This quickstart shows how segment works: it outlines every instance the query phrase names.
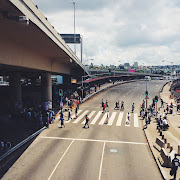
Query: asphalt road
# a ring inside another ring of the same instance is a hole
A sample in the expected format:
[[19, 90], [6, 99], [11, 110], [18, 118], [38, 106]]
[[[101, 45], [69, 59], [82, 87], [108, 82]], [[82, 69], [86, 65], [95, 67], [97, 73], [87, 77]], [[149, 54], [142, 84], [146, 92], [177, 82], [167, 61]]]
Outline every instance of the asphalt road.
[[[158, 169], [149, 149], [142, 128], [142, 120], [138, 118], [140, 104], [145, 96], [145, 82], [143, 81], [136, 82], [120, 85], [105, 91], [94, 97], [81, 105], [80, 108], [81, 112], [78, 116], [78, 118], [71, 121], [66, 121], [65, 128], [60, 128], [60, 124], [52, 124], [50, 128], [41, 133], [38, 137], [9, 170], [2, 179], [30, 179], [34, 180], [45, 179], [52, 180], [56, 179], [67, 180], [106, 180], [135, 179], [139, 180], [143, 179], [150, 180], [152, 179], [157, 180], [162, 179]], [[149, 103], [151, 103], [154, 96], [157, 95], [159, 90], [165, 82], [163, 81], [148, 81], [149, 97]], [[110, 115], [109, 124], [104, 124], [103, 120], [106, 120], [106, 114], [102, 112], [101, 103], [101, 99], [108, 100]], [[116, 100], [120, 101], [123, 99], [125, 103], [125, 111], [114, 110]], [[82, 124], [86, 113], [90, 118], [90, 128], [84, 129]], [[133, 102], [135, 103], [135, 112], [131, 113], [130, 124], [126, 124], [127, 113], [131, 111], [131, 107]]]

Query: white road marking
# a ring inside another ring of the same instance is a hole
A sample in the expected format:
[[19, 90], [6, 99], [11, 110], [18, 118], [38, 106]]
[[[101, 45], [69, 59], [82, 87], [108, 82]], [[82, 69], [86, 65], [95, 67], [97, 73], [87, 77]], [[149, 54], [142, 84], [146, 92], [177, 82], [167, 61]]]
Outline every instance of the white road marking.
[[[127, 113], [126, 118], [125, 126], [130, 127], [130, 120], [128, 120], [128, 115]], [[130, 117], [130, 112], [129, 115]]]
[[147, 143], [142, 143], [134, 142], [120, 141], [113, 141], [103, 140], [89, 139], [80, 139], [76, 138], [78, 139], [74, 138], [70, 138], [58, 137], [45, 137], [41, 136], [40, 138], [48, 139], [52, 139], [67, 140], [82, 141], [97, 142], [102, 142], [111, 143], [124, 144], [128, 144], [143, 145], [147, 145]]
[[105, 122], [107, 118], [107, 113], [105, 113], [98, 125], [104, 125]]
[[98, 113], [90, 124], [95, 124], [98, 119], [102, 113], [102, 111], [99, 111]]
[[111, 116], [107, 125], [112, 125], [114, 120], [117, 113], [118, 112], [113, 112]]
[[116, 125], [117, 126], [121, 126], [123, 116], [123, 112], [120, 112]]
[[[72, 119], [76, 118], [75, 117], [75, 114], [70, 117], [73, 118], [67, 121], [64, 122], [66, 123], [70, 123]], [[78, 115], [82, 112], [82, 110], [78, 110], [77, 116]]]
[[[92, 117], [96, 111], [92, 111], [88, 116], [89, 119], [92, 118]], [[80, 124], [85, 124], [86, 120], [85, 120]]]
[[62, 156], [57, 164], [49, 177], [48, 180], [50, 180], [55, 171], [60, 163], [67, 152], [73, 143], [74, 141], [73, 139], [72, 141], [64, 153], [63, 156]]
[[85, 110], [87, 111], [83, 112], [83, 114], [78, 117], [73, 123], [78, 123], [84, 116], [85, 118], [85, 116], [89, 111], [90, 110]]
[[103, 148], [101, 159], [100, 168], [99, 172], [99, 176], [98, 180], [102, 179], [101, 178], [102, 168], [104, 153], [105, 145], [105, 143], [104, 141]]
[[138, 118], [138, 114], [136, 113], [134, 113], [134, 127], [139, 127]]

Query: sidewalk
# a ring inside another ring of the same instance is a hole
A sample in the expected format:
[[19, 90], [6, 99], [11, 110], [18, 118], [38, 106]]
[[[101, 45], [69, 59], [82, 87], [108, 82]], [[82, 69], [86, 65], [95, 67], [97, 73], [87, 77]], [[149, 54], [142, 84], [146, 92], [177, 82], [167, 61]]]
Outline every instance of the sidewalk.
[[[165, 142], [165, 141], [162, 137], [156, 128], [157, 126], [156, 120], [154, 119], [153, 118], [151, 124], [148, 125], [147, 129], [144, 129], [145, 135], [148, 141], [151, 151], [158, 166], [163, 177], [168, 180], [171, 179], [173, 179], [173, 176], [170, 176], [170, 172], [171, 168], [163, 167], [162, 164], [163, 163], [162, 160], [163, 159], [165, 155], [160, 155], [162, 154], [162, 150], [161, 149], [161, 153], [153, 146], [157, 143], [155, 143], [157, 137], [163, 141], [161, 142]], [[167, 156], [169, 156], [173, 153], [170, 153], [170, 148], [167, 147], [167, 143], [169, 143], [175, 153], [178, 153], [178, 145], [180, 145], [180, 115], [178, 115], [177, 116], [176, 111], [174, 107], [175, 113], [173, 111], [173, 114], [167, 114], [169, 115], [167, 117], [170, 128], [166, 131], [162, 131], [162, 134], [167, 141], [165, 144], [165, 151], [167, 154]], [[166, 108], [166, 104], [168, 104], [172, 102], [174, 106], [176, 106], [175, 101], [172, 99], [170, 99], [170, 93], [169, 88], [171, 87], [167, 84], [164, 88], [162, 92], [161, 94], [160, 92], [160, 97], [164, 100], [165, 104], [165, 108]], [[180, 166], [178, 169], [177, 176], [176, 180], [180, 179]], [[160, 108], [160, 113], [163, 113], [164, 108]], [[180, 158], [179, 155], [178, 158]]]

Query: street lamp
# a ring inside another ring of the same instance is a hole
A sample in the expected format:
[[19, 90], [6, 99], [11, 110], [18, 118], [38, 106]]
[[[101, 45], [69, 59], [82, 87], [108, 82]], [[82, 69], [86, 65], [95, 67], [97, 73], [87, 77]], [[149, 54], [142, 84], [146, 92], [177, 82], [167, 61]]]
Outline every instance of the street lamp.
[[173, 62], [164, 60], [161, 61], [163, 62], [167, 62], [171, 63], [171, 81], [172, 79], [172, 72], [173, 74], [172, 70], [172, 66]]
[[74, 10], [74, 51], [76, 55], [76, 40], [75, 27], [75, 2], [73, 0]]

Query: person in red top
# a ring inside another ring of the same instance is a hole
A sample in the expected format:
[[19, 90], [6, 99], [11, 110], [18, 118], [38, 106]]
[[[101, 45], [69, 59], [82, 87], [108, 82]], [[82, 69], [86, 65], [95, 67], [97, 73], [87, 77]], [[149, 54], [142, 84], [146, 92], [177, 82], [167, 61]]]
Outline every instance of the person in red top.
[[103, 103], [103, 112], [101, 113], [105, 112], [105, 107], [106, 109], [105, 103]]

